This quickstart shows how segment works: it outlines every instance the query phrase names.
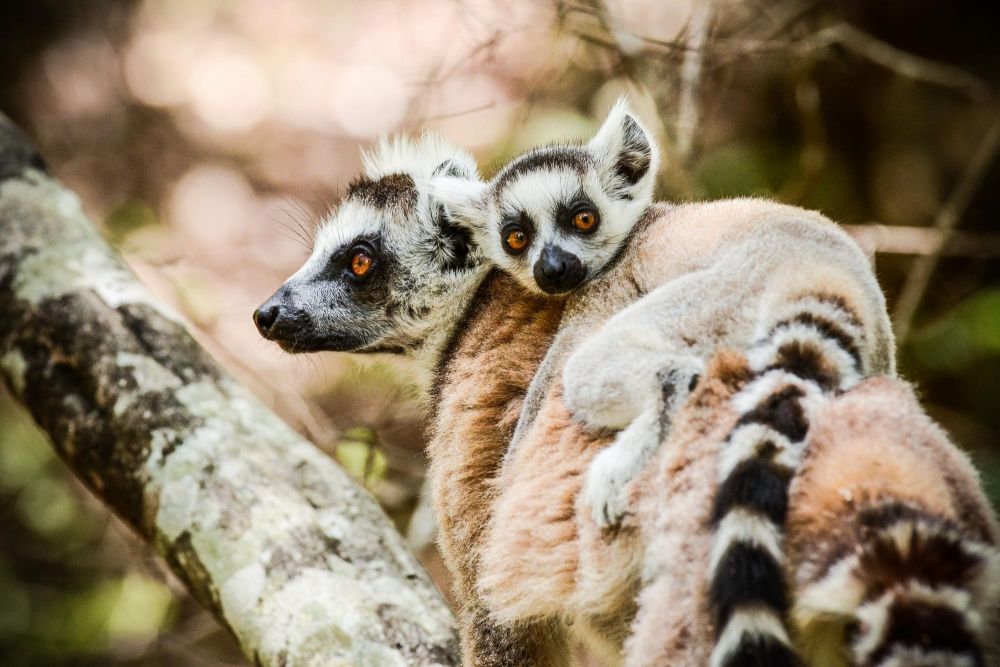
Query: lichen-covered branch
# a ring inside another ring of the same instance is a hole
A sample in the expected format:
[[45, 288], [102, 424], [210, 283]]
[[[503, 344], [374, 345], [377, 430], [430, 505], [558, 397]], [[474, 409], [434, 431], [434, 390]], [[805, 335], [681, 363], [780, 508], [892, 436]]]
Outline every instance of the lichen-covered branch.
[[458, 662], [452, 617], [445, 603], [378, 505], [325, 455], [303, 439], [216, 366], [171, 313], [156, 303], [107, 247], [83, 215], [78, 199], [46, 174], [37, 154], [7, 119], [0, 115], [0, 368], [7, 383], [51, 437], [54, 446], [81, 479], [149, 540], [200, 600], [230, 628], [255, 664], [271, 666], [369, 666], [452, 665]]

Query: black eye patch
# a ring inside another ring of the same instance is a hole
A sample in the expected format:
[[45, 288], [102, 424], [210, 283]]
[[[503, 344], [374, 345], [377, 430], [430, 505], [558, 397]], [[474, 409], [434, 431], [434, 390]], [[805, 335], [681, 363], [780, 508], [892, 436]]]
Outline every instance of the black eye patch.
[[[399, 262], [391, 249], [386, 246], [380, 235], [361, 235], [342, 245], [331, 253], [323, 280], [335, 282], [344, 290], [355, 308], [363, 308], [374, 316], [386, 309], [395, 284], [397, 291], [401, 285], [411, 281], [410, 277], [402, 274]], [[352, 261], [358, 250], [362, 250], [371, 257], [373, 264], [362, 277], [355, 276], [352, 270]]]
[[[328, 280], [341, 280], [357, 286], [365, 285], [376, 280], [380, 275], [385, 273], [384, 265], [385, 261], [382, 239], [377, 235], [362, 235], [342, 245], [330, 254], [324, 278]], [[372, 261], [372, 265], [362, 281], [352, 271], [352, 266], [355, 256], [359, 252], [364, 252]]]
[[531, 216], [524, 211], [513, 211], [504, 214], [499, 223], [498, 229], [502, 230], [509, 227], [516, 226], [533, 236], [536, 230], [536, 226]]
[[584, 192], [580, 191], [572, 199], [558, 204], [555, 211], [555, 221], [558, 227], [567, 232], [571, 233], [580, 234], [580, 230], [574, 225], [574, 219], [578, 214], [586, 212], [592, 212], [596, 217], [596, 223], [593, 228], [585, 233], [591, 233], [596, 230], [600, 220], [600, 213], [597, 206]]
[[446, 271], [456, 271], [469, 268], [474, 264], [470, 259], [470, 250], [473, 244], [471, 231], [455, 223], [448, 214], [444, 205], [438, 205], [435, 210], [434, 217], [440, 231], [440, 239], [442, 248], [448, 251], [443, 253], [442, 268]]
[[517, 213], [504, 216], [500, 222], [499, 233], [503, 249], [509, 256], [518, 256], [523, 254], [530, 245], [534, 235], [535, 226], [533, 221], [527, 213], [522, 211]]

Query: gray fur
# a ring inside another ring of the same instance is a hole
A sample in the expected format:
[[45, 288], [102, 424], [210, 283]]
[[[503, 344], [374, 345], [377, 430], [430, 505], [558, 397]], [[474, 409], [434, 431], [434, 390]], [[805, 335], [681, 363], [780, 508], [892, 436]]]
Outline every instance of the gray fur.
[[[585, 492], [596, 522], [603, 525], [617, 524], [624, 510], [624, 487], [632, 477], [622, 471], [638, 472], [661, 440], [661, 432], [625, 428], [636, 420], [666, 428], [679, 400], [664, 401], [659, 378], [668, 371], [692, 378], [719, 347], [747, 350], [762, 337], [761, 323], [772, 321], [774, 309], [784, 307], [799, 294], [824, 287], [823, 273], [809, 274], [806, 267], [828, 267], [854, 289], [852, 296], [866, 303], [864, 374], [894, 372], [893, 350], [884, 334], [890, 329], [883, 296], [866, 258], [849, 238], [829, 223], [820, 224], [804, 215], [797, 219], [781, 219], [723, 244], [702, 268], [668, 281], [617, 313], [568, 358], [563, 375], [566, 402], [575, 416], [592, 428], [617, 431], [624, 428], [611, 446], [602, 452], [590, 468]], [[831, 284], [827, 290], [841, 289]]]

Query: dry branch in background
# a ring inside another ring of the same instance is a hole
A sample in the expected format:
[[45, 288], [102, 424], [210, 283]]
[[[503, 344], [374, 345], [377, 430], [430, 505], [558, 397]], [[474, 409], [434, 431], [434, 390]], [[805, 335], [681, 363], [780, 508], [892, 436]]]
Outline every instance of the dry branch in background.
[[54, 447], [80, 478], [158, 550], [199, 600], [232, 631], [256, 665], [454, 665], [458, 662], [453, 620], [444, 601], [375, 501], [332, 461], [266, 409], [216, 365], [170, 313], [157, 304], [105, 244], [86, 219], [75, 196], [46, 175], [37, 154], [14, 127], [0, 115], [0, 368], [8, 385], [52, 439]]
[[991, 86], [985, 81], [959, 68], [915, 55], [886, 43], [851, 25], [843, 23], [820, 30], [795, 46], [799, 53], [821, 50], [837, 45], [888, 70], [905, 77], [956, 90], [975, 98], [983, 98], [990, 94]]
[[712, 8], [711, 0], [705, 0], [694, 7], [688, 28], [689, 32], [687, 50], [680, 70], [680, 93], [676, 126], [676, 146], [677, 158], [683, 162], [689, 158], [698, 121], [698, 94], [705, 46], [711, 22]]
[[893, 323], [898, 341], [906, 341], [915, 315], [944, 249], [949, 243], [955, 228], [971, 202], [973, 197], [1000, 147], [1000, 117], [996, 117], [947, 200], [935, 217], [933, 228], [940, 236], [939, 244], [931, 253], [917, 257], [912, 264], [893, 314]]

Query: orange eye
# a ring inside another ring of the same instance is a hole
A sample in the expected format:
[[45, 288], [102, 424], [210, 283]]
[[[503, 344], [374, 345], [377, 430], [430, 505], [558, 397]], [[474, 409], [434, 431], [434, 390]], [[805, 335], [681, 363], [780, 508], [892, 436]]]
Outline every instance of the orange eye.
[[504, 240], [508, 249], [515, 252], [519, 252], [525, 249], [528, 244], [528, 236], [522, 229], [513, 229], [508, 232]]
[[373, 265], [373, 259], [369, 254], [363, 251], [358, 251], [352, 256], [351, 263], [351, 272], [357, 277], [361, 277], [367, 274], [371, 269]]
[[587, 210], [576, 213], [573, 219], [573, 225], [577, 230], [584, 231], [589, 231], [594, 228], [597, 222], [597, 217], [594, 211]]

